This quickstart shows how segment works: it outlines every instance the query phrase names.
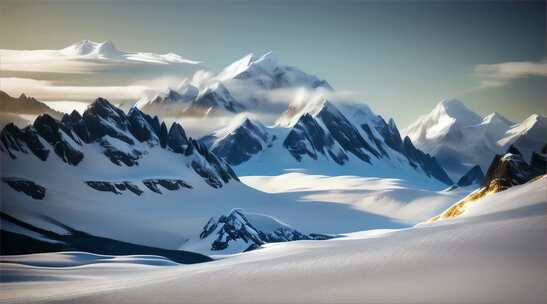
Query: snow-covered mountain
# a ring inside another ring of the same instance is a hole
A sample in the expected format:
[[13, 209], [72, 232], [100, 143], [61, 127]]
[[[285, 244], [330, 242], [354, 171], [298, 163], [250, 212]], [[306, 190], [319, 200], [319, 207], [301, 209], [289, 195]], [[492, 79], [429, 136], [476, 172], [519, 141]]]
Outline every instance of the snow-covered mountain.
[[159, 54], [148, 52], [140, 52], [134, 53], [122, 51], [116, 48], [112, 41], [98, 42], [87, 40], [82, 40], [62, 49], [58, 51], [61, 55], [82, 60], [90, 59], [101, 60], [122, 61], [147, 63], [168, 64], [176, 64], [199, 65], [201, 62], [186, 59], [179, 55], [174, 53]]
[[[32, 125], [22, 128], [8, 123], [0, 133], [1, 191], [2, 213], [35, 228], [27, 229], [20, 225], [11, 225], [9, 231], [32, 243], [45, 241], [36, 232], [44, 229], [58, 234], [46, 238], [46, 242], [64, 240], [69, 242], [65, 249], [91, 250], [90, 244], [102, 238], [124, 243], [123, 248], [138, 248], [133, 246], [145, 246], [158, 249], [189, 250], [196, 239], [205, 253], [210, 253], [215, 237], [198, 238], [210, 218], [228, 214], [235, 208], [242, 208], [252, 226], [256, 228], [262, 242], [278, 241], [294, 239], [297, 234], [316, 240], [312, 233], [333, 234], [372, 227], [382, 227], [396, 221], [337, 203], [295, 203], [299, 199], [292, 195], [264, 193], [240, 183], [237, 176], [228, 164], [203, 144], [191, 138], [180, 124], [174, 123], [168, 128], [165, 123], [134, 108], [127, 114], [104, 99], [99, 98], [81, 115], [77, 112], [64, 115], [59, 121], [47, 114], [40, 115]], [[76, 238], [61, 237], [66, 230], [64, 226], [87, 234], [87, 241], [71, 247]], [[273, 229], [263, 223], [288, 223]], [[229, 245], [230, 252], [240, 247]], [[2, 231], [9, 226], [2, 221]], [[116, 254], [112, 251], [104, 251], [105, 254]]]
[[480, 165], [483, 170], [487, 169], [493, 156], [502, 153], [512, 144], [522, 151], [525, 159], [529, 160], [533, 152], [541, 148], [547, 140], [547, 118], [536, 114], [532, 115], [520, 123], [514, 123], [497, 113], [492, 113], [484, 118], [467, 108], [460, 100], [448, 99], [442, 101], [428, 114], [421, 117], [402, 132], [410, 138], [418, 148], [436, 157], [440, 164], [444, 166], [452, 177], [460, 177], [475, 165]]
[[300, 240], [323, 240], [332, 238], [334, 236], [318, 234], [305, 234], [300, 232], [289, 225], [267, 215], [247, 212], [241, 209], [234, 209], [227, 214], [216, 217], [211, 217], [203, 229], [198, 238], [191, 240], [181, 248], [189, 251], [202, 253], [208, 255], [229, 254], [253, 250], [260, 247], [265, 244], [270, 243], [284, 242]]
[[317, 88], [322, 87], [332, 89], [328, 82], [317, 77], [306, 73], [294, 67], [282, 64], [276, 56], [271, 52], [258, 57], [251, 53], [226, 67], [216, 76], [219, 81], [228, 82], [235, 80], [247, 80], [261, 88], [266, 89], [272, 89], [292, 87], [300, 87]]
[[283, 65], [271, 52], [259, 57], [249, 54], [229, 65], [215, 75], [208, 72], [200, 71], [195, 74], [192, 79], [183, 81], [177, 88], [172, 88], [144, 97], [134, 105], [145, 112], [169, 117], [192, 116], [207, 116], [214, 113], [219, 114], [225, 113], [229, 114], [241, 112], [245, 110], [254, 111], [264, 111], [271, 99], [270, 93], [276, 90], [300, 88], [332, 90], [331, 86], [325, 81], [291, 66]]
[[209, 146], [211, 150], [235, 167], [241, 175], [266, 175], [277, 174], [292, 169], [300, 169], [322, 174], [345, 174], [384, 177], [399, 177], [425, 184], [438, 182], [451, 185], [453, 183], [435, 159], [415, 148], [409, 138], [402, 139], [393, 119], [387, 124], [382, 117], [376, 115], [365, 105], [337, 105], [323, 98], [314, 103], [306, 103], [302, 105], [291, 105], [274, 126], [266, 127], [256, 120], [240, 115], [227, 127], [202, 138], [203, 142]]

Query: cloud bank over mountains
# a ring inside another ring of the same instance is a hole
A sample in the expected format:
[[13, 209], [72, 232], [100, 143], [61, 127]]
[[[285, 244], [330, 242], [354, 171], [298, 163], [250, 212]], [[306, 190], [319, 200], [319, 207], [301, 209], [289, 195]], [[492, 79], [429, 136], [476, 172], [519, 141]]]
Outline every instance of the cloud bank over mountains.
[[494, 64], [485, 64], [477, 65], [473, 70], [480, 81], [479, 88], [493, 88], [502, 87], [510, 84], [514, 80], [530, 77], [547, 77], [547, 59], [539, 62], [525, 61], [506, 62]]

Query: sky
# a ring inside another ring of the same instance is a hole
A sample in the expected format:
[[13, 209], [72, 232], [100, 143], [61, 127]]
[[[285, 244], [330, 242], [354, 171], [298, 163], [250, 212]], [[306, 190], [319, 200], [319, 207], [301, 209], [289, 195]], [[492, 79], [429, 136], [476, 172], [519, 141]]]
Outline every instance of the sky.
[[[395, 119], [400, 127], [407, 126], [419, 116], [428, 112], [443, 98], [458, 98], [475, 111], [486, 114], [496, 111], [517, 122], [534, 113], [545, 115], [547, 111], [546, 72], [546, 10], [544, 2], [438, 2], [302, 1], [202, 1], [198, 2], [178, 1], [6, 1], [0, 2], [0, 48], [13, 50], [60, 49], [83, 39], [98, 41], [112, 40], [120, 50], [162, 53], [174, 52], [186, 58], [203, 62], [205, 66], [216, 71], [249, 53], [261, 54], [271, 50], [285, 64], [294, 66], [328, 81], [337, 91], [350, 92], [359, 102], [367, 102], [376, 113]], [[15, 77], [49, 82], [62, 88], [69, 84], [96, 87], [109, 86], [114, 93], [123, 86], [154, 82], [143, 79], [131, 79], [132, 73], [102, 77], [99, 72], [94, 75], [59, 73], [54, 69], [38, 73], [4, 70], [0, 59], [0, 77]], [[20, 86], [21, 91], [37, 83], [28, 80]], [[154, 71], [154, 77], [161, 76], [162, 71]], [[9, 83], [0, 80], [0, 89]]]

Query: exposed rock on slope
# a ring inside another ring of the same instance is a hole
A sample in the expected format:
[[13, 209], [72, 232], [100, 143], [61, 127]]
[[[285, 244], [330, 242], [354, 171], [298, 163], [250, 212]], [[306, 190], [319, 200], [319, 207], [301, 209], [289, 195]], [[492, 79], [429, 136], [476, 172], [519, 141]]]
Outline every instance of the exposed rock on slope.
[[430, 222], [456, 217], [464, 213], [470, 204], [489, 194], [503, 191], [511, 187], [524, 184], [534, 179], [547, 173], [547, 169], [545, 163], [547, 155], [535, 153], [535, 160], [532, 165], [527, 164], [520, 151], [511, 145], [506, 154], [502, 155], [496, 155], [489, 168], [485, 177], [483, 186], [467, 196], [455, 204], [439, 215], [430, 219]]

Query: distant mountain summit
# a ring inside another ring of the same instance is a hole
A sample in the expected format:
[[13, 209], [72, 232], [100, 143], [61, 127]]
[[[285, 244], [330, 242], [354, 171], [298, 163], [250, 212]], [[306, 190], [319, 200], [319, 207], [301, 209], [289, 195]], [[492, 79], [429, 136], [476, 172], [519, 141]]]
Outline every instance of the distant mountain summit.
[[103, 60], [110, 60], [130, 62], [152, 63], [161, 64], [175, 64], [194, 65], [198, 66], [201, 62], [189, 60], [177, 54], [171, 53], [159, 54], [148, 52], [139, 52], [135, 53], [122, 51], [117, 48], [112, 41], [96, 42], [89, 40], [82, 40], [57, 51], [60, 55], [84, 60], [88, 59]]
[[245, 111], [258, 112], [263, 111], [270, 98], [268, 92], [279, 89], [307, 88], [312, 89], [323, 88], [327, 90], [332, 90], [331, 86], [325, 81], [291, 66], [284, 65], [271, 52], [259, 57], [249, 54], [229, 65], [217, 74], [201, 72], [194, 75], [192, 79], [183, 81], [177, 88], [171, 88], [163, 92], [158, 92], [151, 96], [142, 98], [134, 105], [145, 112], [166, 117], [194, 116], [229, 115], [240, 113]]
[[483, 118], [466, 107], [460, 100], [443, 100], [428, 114], [421, 117], [403, 131], [415, 144], [419, 148], [436, 157], [452, 176], [462, 176], [475, 164], [480, 165], [483, 170], [487, 169], [492, 157], [497, 154], [503, 153], [512, 144], [522, 151], [527, 160], [533, 152], [539, 150], [547, 137], [547, 121], [545, 117], [533, 114], [522, 122], [516, 124], [499, 114], [495, 112]]

